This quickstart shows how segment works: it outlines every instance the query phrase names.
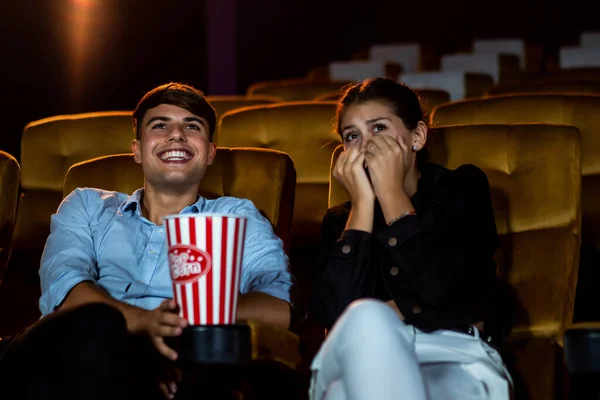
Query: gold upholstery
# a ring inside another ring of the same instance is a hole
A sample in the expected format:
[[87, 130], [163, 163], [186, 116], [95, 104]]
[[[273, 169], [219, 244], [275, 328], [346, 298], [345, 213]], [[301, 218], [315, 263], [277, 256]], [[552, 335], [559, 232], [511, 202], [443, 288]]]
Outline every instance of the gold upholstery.
[[562, 359], [555, 357], [563, 329], [572, 321], [579, 257], [581, 219], [580, 136], [576, 127], [561, 125], [531, 124], [516, 124], [507, 126], [468, 126], [442, 127], [430, 143], [431, 160], [452, 168], [464, 163], [472, 163], [485, 170], [490, 182], [493, 206], [501, 242], [498, 258], [500, 275], [509, 282], [516, 296], [515, 322], [508, 349], [516, 356], [514, 368], [523, 382], [522, 390], [528, 393], [530, 399], [550, 399], [554, 397], [555, 386], [563, 377], [555, 372], [562, 366]]
[[333, 175], [333, 170], [339, 156], [343, 151], [344, 145], [341, 143], [337, 145], [337, 146], [332, 153], [331, 157], [329, 173], [328, 205], [328, 208], [338, 205], [350, 200], [350, 198], [347, 192], [337, 179]]
[[[217, 149], [217, 154], [212, 165], [208, 167], [205, 175], [200, 184], [199, 193], [208, 198], [227, 196], [250, 199], [272, 223], [275, 233], [283, 240], [285, 247], [289, 248], [294, 203], [295, 181], [295, 171], [292, 159], [285, 153], [273, 150], [239, 148], [231, 149], [222, 147]], [[143, 171], [140, 165], [134, 162], [132, 154], [120, 154], [101, 157], [75, 164], [69, 170], [66, 176], [63, 195], [65, 196], [77, 187], [94, 187], [131, 194], [134, 191], [144, 185]]]
[[218, 118], [228, 111], [239, 108], [250, 106], [265, 104], [269, 104], [283, 101], [283, 99], [278, 97], [265, 95], [253, 96], [240, 96], [233, 95], [229, 96], [207, 96], [207, 99], [215, 110]]
[[14, 230], [19, 190], [20, 178], [20, 167], [16, 159], [11, 155], [0, 150], [0, 284], [11, 252], [11, 244]]
[[116, 111], [114, 112], [100, 112], [57, 116], [32, 122], [26, 126], [22, 136], [21, 147], [22, 186], [23, 194], [19, 204], [13, 245], [14, 249], [42, 249], [49, 233], [50, 217], [56, 210], [62, 198], [62, 193], [64, 177], [69, 167], [77, 162], [104, 155], [127, 152], [131, 151], [131, 144], [133, 137], [131, 111]]
[[450, 97], [449, 93], [443, 90], [427, 89], [415, 89], [415, 91], [419, 97], [421, 101], [422, 106], [426, 115], [429, 115], [436, 106], [450, 102]]
[[[516, 124], [512, 125], [463, 125], [438, 127], [427, 142], [431, 161], [452, 168], [469, 163], [479, 166], [488, 176], [497, 228], [500, 238], [500, 248], [497, 255], [500, 276], [509, 282], [516, 296], [515, 320], [508, 349], [516, 356], [515, 367], [532, 399], [552, 399], [554, 387], [556, 364], [562, 362], [553, 358], [564, 328], [572, 319], [579, 258], [581, 213], [580, 215], [580, 136], [576, 127], [562, 125], [539, 124]], [[333, 177], [329, 205], [335, 205], [347, 200], [347, 195]], [[342, 149], [337, 148], [332, 158], [332, 165]], [[539, 366], [535, 361], [552, 360]]]
[[327, 207], [327, 199], [329, 168], [329, 162], [332, 151], [340, 141], [339, 137], [333, 133], [333, 127], [335, 111], [335, 102], [293, 102], [247, 108], [226, 113], [220, 120], [216, 144], [227, 147], [252, 147], [276, 149], [287, 153], [292, 157], [297, 173], [297, 179], [292, 246], [313, 245], [319, 243], [320, 222]]
[[[415, 89], [415, 91], [421, 100], [422, 106], [427, 116], [438, 105], [450, 102], [450, 97], [449, 93], [443, 90], [429, 89]], [[339, 90], [320, 95], [315, 98], [316, 101], [337, 101], [343, 93]]]
[[300, 353], [300, 341], [298, 335], [274, 326], [270, 324], [262, 323], [255, 321], [246, 321], [251, 330], [252, 352], [252, 360], [261, 361], [274, 361], [281, 364], [290, 369], [298, 369], [302, 363], [302, 357]]
[[[55, 212], [61, 200], [64, 177], [69, 167], [78, 162], [105, 155], [130, 152], [133, 136], [131, 111], [116, 111], [114, 112], [99, 112], [57, 116], [32, 122], [26, 126], [22, 139], [21, 155], [23, 196], [20, 200], [13, 243], [14, 249], [42, 249], [49, 232], [50, 215]], [[249, 99], [242, 96], [232, 97], [213, 96], [208, 98], [219, 116], [230, 109], [255, 104], [273, 103], [280, 100], [272, 97], [258, 96]]]
[[329, 92], [319, 94], [313, 99], [316, 101], [338, 101], [343, 93], [343, 88], [340, 88], [340, 89]]
[[[508, 278], [516, 293], [523, 312], [517, 314], [513, 334], [518, 335], [526, 332], [538, 336], [557, 334], [564, 325], [572, 320], [573, 300], [579, 253], [581, 215], [580, 198], [581, 189], [580, 172], [580, 136], [577, 128], [565, 125], [535, 124], [515, 124], [511, 125], [478, 125], [448, 126], [436, 128], [428, 144], [431, 161], [452, 168], [467, 163], [475, 164], [484, 170], [490, 182], [492, 200], [498, 232], [502, 237], [500, 273]], [[556, 163], [557, 156], [565, 162]]]
[[583, 177], [582, 202], [583, 217], [582, 224], [582, 241], [600, 246], [600, 204], [598, 200], [600, 193], [600, 95], [586, 94], [517, 94], [510, 95], [467, 100], [443, 105], [435, 109], [431, 117], [431, 125], [478, 124], [536, 122], [574, 125], [580, 129], [582, 140], [582, 173]]
[[288, 101], [305, 101], [312, 100], [318, 95], [338, 90], [350, 82], [342, 81], [295, 79], [288, 80], [272, 81], [258, 82], [250, 86], [247, 91], [247, 96], [265, 95], [278, 97]]

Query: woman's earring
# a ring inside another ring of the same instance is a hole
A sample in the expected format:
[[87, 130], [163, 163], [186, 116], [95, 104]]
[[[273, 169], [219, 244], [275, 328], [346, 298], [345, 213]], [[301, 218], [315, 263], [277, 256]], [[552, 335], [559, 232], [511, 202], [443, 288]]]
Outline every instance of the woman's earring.
[[417, 145], [413, 145], [412, 148], [412, 150], [416, 152], [418, 149]]

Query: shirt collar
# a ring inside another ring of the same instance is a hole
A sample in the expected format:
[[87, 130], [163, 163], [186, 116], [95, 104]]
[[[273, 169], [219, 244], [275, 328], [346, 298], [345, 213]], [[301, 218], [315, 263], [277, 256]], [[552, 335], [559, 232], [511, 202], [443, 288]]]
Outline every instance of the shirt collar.
[[141, 215], [141, 200], [143, 193], [143, 188], [138, 189], [131, 195], [120, 205], [119, 209], [121, 212], [125, 212], [131, 210], [137, 215]]
[[[132, 211], [137, 215], [141, 215], [141, 200], [144, 192], [143, 188], [138, 189], [131, 195], [120, 205], [119, 209], [121, 212]], [[187, 206], [182, 210], [181, 209], [180, 214], [197, 213], [201, 212], [203, 208], [205, 202], [205, 198], [199, 195], [196, 202], [191, 205]]]

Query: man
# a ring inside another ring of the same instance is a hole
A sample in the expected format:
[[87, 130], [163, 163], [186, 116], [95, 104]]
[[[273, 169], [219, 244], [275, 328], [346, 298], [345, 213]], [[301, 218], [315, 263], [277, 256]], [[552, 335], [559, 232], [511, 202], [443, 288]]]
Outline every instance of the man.
[[[291, 277], [281, 241], [275, 235], [270, 224], [249, 200], [226, 197], [210, 200], [198, 196], [199, 183], [217, 153], [212, 138], [216, 123], [215, 112], [201, 92], [187, 85], [171, 83], [152, 89], [139, 102], [133, 114], [135, 138], [132, 145], [135, 161], [143, 166], [145, 185], [131, 195], [94, 189], [77, 189], [65, 198], [51, 222], [51, 231], [42, 258], [40, 272], [42, 291], [40, 306], [43, 316], [40, 321], [15, 339], [0, 362], [0, 373], [19, 378], [27, 377], [17, 393], [22, 398], [52, 396], [96, 398], [113, 398], [140, 395], [140, 387], [145, 385], [151, 396], [160, 379], [163, 395], [172, 398], [177, 388], [175, 380], [159, 376], [158, 366], [169, 365], [155, 360], [177, 360], [178, 354], [165, 343], [165, 338], [179, 336], [188, 323], [178, 315], [172, 292], [162, 220], [166, 215], [181, 213], [232, 213], [248, 217], [237, 317], [241, 319], [253, 319], [287, 328], [290, 322], [290, 299]], [[152, 375], [156, 375], [156, 385], [151, 384]], [[147, 352], [151, 343], [156, 351]]]

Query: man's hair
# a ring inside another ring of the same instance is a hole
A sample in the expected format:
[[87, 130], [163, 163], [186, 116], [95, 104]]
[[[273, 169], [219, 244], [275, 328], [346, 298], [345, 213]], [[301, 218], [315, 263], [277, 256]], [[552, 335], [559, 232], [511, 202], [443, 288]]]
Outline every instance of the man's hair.
[[140, 126], [147, 111], [162, 104], [167, 104], [176, 106], [182, 108], [199, 117], [206, 119], [208, 126], [209, 140], [212, 141], [216, 125], [216, 113], [213, 107], [209, 103], [204, 95], [201, 91], [190, 86], [180, 83], [171, 82], [157, 87], [146, 93], [138, 103], [133, 113], [133, 127], [135, 136], [138, 141], [141, 137], [141, 131]]

